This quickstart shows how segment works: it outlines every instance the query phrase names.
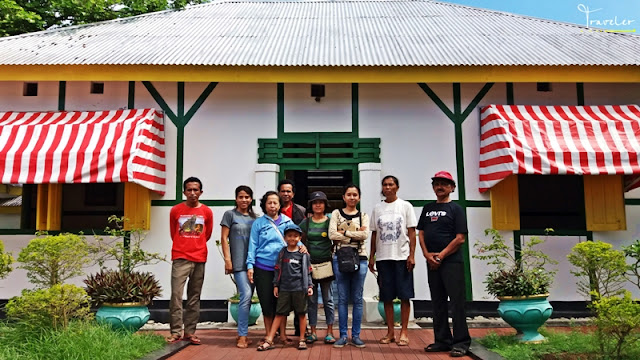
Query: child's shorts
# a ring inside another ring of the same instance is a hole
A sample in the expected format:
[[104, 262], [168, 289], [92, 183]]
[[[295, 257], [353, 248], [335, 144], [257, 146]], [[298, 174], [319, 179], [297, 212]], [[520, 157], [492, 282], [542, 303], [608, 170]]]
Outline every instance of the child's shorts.
[[292, 310], [297, 315], [302, 314], [306, 314], [307, 310], [307, 291], [280, 291], [277, 302], [276, 311], [276, 315], [288, 315]]

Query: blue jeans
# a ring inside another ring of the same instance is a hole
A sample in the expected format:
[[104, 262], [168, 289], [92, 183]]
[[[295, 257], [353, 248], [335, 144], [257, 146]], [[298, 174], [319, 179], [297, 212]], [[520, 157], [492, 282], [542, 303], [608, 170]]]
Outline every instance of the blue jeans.
[[234, 278], [236, 282], [238, 292], [240, 296], [238, 307], [238, 336], [248, 336], [248, 330], [249, 316], [251, 304], [251, 299], [253, 295], [254, 285], [249, 282], [247, 272], [245, 271], [234, 272]]
[[339, 323], [340, 337], [347, 337], [348, 323], [348, 309], [349, 299], [353, 304], [351, 337], [360, 337], [362, 319], [364, 306], [363, 301], [363, 290], [365, 278], [368, 270], [368, 264], [367, 260], [360, 260], [360, 267], [357, 272], [349, 273], [342, 273], [338, 270], [337, 257], [334, 256], [333, 263], [333, 270], [336, 277], [336, 281], [339, 295], [338, 306]]
[[332, 287], [333, 281], [327, 281], [314, 284], [314, 294], [308, 298], [308, 308], [309, 326], [317, 326], [318, 302], [319, 297], [318, 289], [321, 289], [322, 300], [324, 305], [324, 309], [327, 325], [332, 325], [334, 322], [334, 309]]

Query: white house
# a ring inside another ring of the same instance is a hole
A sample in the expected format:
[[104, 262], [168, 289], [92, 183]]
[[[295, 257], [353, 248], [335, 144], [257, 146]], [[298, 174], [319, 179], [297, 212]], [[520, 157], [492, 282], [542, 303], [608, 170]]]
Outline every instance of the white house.
[[[179, 11], [166, 11], [112, 21], [0, 38], [0, 173], [6, 198], [22, 197], [21, 210], [0, 206], [1, 240], [16, 254], [38, 230], [63, 231], [101, 229], [108, 214], [124, 214], [150, 230], [145, 243], [149, 249], [170, 254], [168, 219], [170, 207], [182, 201], [182, 179], [195, 175], [203, 181], [203, 202], [213, 208], [216, 225], [233, 203], [235, 186], [250, 185], [258, 198], [284, 177], [297, 181], [297, 202], [305, 203], [308, 192], [324, 188], [339, 205], [341, 185], [352, 180], [362, 187], [361, 209], [368, 213], [379, 200], [381, 177], [391, 173], [400, 179], [399, 196], [413, 204], [418, 215], [422, 205], [435, 199], [429, 179], [437, 170], [451, 171], [459, 184], [452, 198], [465, 208], [470, 228], [466, 247], [469, 313], [491, 313], [497, 303], [485, 293], [483, 279], [489, 269], [471, 257], [474, 243], [484, 239], [484, 229], [495, 226], [518, 245], [549, 226], [556, 230], [544, 247], [561, 264], [550, 297], [558, 315], [578, 312], [584, 307], [565, 257], [575, 243], [598, 238], [620, 247], [640, 236], [640, 190], [632, 190], [639, 168], [640, 99], [640, 36], [598, 31], [581, 26], [427, 0], [321, 1], [278, 2], [266, 1], [217, 1]], [[223, 262], [211, 240], [203, 297], [203, 320], [226, 318], [225, 301], [235, 290], [224, 274]], [[431, 306], [423, 257], [417, 254], [415, 316], [428, 315]], [[28, 286], [24, 272], [18, 269], [0, 283], [0, 298], [7, 300]], [[165, 289], [169, 289], [170, 264], [151, 266]], [[71, 125], [89, 117], [103, 125], [78, 132]], [[372, 276], [364, 289], [369, 305], [378, 289]], [[167, 308], [168, 290], [155, 306]], [[135, 155], [126, 153], [127, 144], [138, 144]], [[67, 148], [67, 158], [52, 156]], [[219, 239], [220, 229], [217, 225], [212, 239]], [[376, 317], [368, 306], [367, 318]]]

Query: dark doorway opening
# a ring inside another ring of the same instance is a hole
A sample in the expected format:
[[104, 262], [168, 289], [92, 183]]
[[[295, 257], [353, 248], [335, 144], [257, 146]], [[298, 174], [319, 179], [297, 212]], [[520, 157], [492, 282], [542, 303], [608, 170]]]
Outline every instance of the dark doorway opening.
[[331, 208], [334, 209], [343, 207], [342, 194], [343, 187], [347, 184], [353, 182], [353, 174], [352, 170], [312, 170], [285, 170], [285, 178], [291, 180], [295, 183], [296, 189], [294, 198], [294, 202], [303, 206], [307, 207], [309, 196], [312, 192], [318, 191], [322, 191], [327, 195]]

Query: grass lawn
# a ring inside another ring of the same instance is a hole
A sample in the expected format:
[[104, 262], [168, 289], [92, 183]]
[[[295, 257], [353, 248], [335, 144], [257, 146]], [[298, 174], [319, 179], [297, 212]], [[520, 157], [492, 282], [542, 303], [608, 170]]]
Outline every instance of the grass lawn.
[[[481, 344], [509, 360], [546, 360], [559, 359], [576, 360], [615, 359], [613, 352], [613, 340], [607, 345], [604, 356], [601, 352], [598, 339], [591, 328], [577, 327], [569, 331], [555, 330], [551, 328], [541, 328], [540, 333], [544, 335], [548, 341], [541, 344], [522, 344], [515, 339], [515, 335], [502, 335], [490, 334], [479, 340]], [[634, 360], [640, 359], [640, 342], [637, 337], [630, 336], [623, 359]]]
[[0, 359], [7, 360], [103, 360], [116, 360], [138, 359], [150, 352], [165, 347], [165, 342], [162, 336], [150, 333], [138, 333], [131, 335], [114, 332], [107, 327], [101, 326], [94, 322], [72, 322], [67, 329], [56, 331], [51, 329], [35, 328], [24, 325], [1, 322], [0, 327]]

